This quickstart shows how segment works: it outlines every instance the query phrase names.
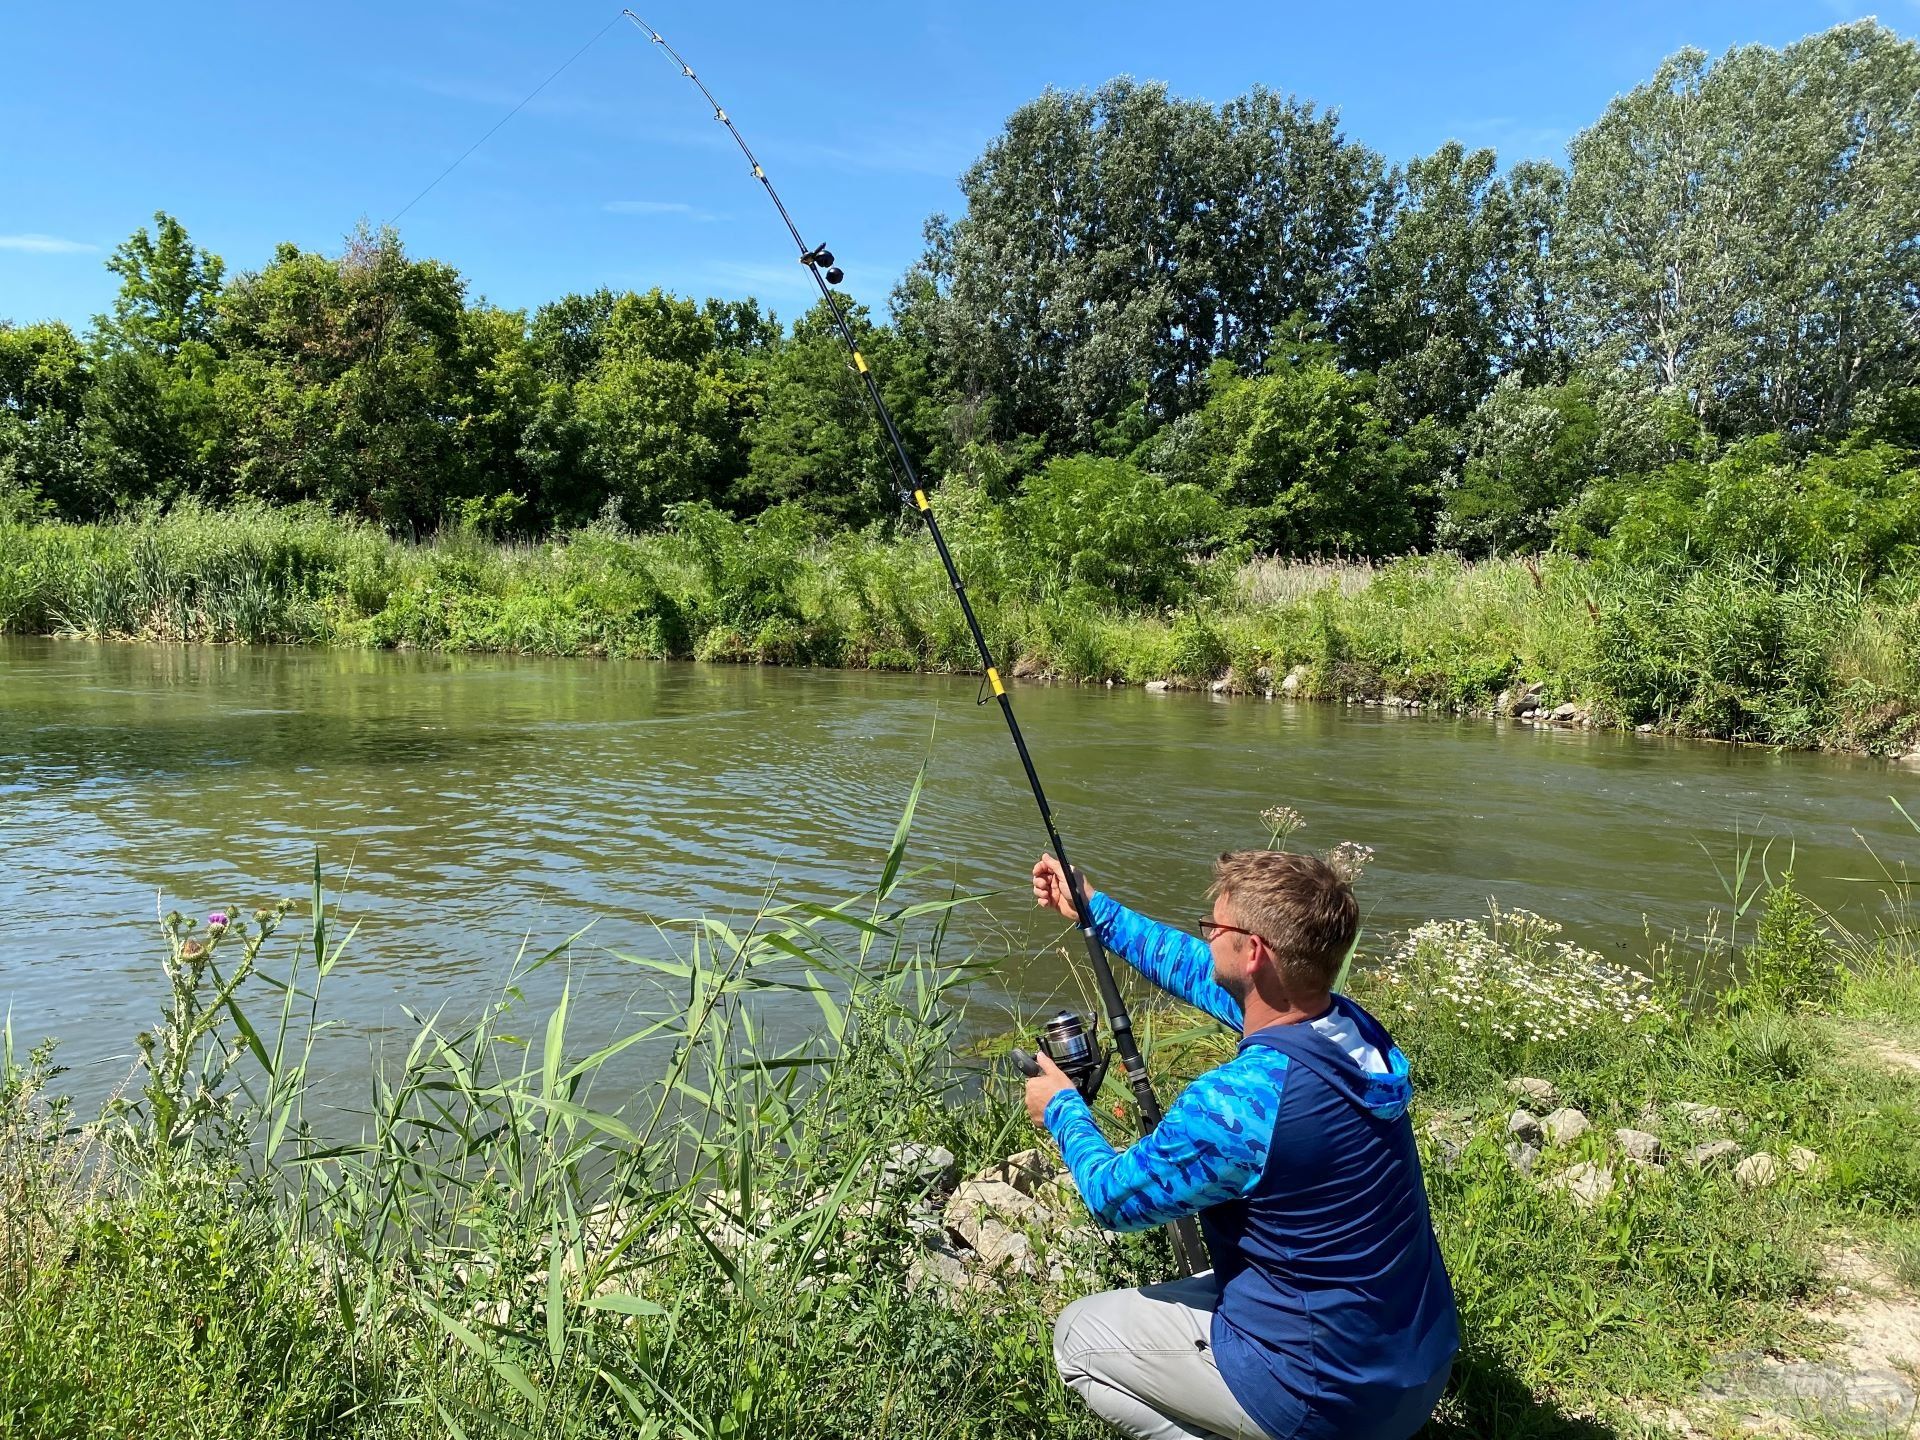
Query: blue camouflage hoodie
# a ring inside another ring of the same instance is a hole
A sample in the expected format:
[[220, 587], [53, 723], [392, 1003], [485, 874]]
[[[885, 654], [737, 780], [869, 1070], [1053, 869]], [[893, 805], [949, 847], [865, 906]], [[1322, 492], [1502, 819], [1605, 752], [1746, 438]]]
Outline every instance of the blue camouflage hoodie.
[[[1222, 1376], [1242, 1407], [1275, 1440], [1405, 1440], [1425, 1422], [1444, 1386], [1459, 1339], [1452, 1292], [1432, 1232], [1408, 1110], [1411, 1094], [1407, 1062], [1382, 1026], [1350, 998], [1338, 995], [1326, 1016], [1245, 1036], [1236, 1057], [1195, 1080], [1173, 1103], [1159, 1128], [1122, 1153], [1113, 1150], [1076, 1091], [1063, 1091], [1048, 1104], [1045, 1119], [1094, 1218], [1113, 1230], [1147, 1229], [1198, 1213], [1221, 1290], [1211, 1337]], [[1215, 980], [1208, 945], [1095, 894], [1089, 903], [1102, 940], [1162, 988], [1240, 1030], [1242, 1008]]]

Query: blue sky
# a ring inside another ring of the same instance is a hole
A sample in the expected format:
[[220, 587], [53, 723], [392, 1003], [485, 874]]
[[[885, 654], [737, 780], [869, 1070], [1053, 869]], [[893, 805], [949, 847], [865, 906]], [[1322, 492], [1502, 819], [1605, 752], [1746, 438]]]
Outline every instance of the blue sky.
[[[1884, 0], [1879, 10], [1835, 0], [1437, 4], [1133, 3], [729, 4], [650, 0], [642, 12], [686, 55], [748, 134], [807, 235], [837, 251], [854, 295], [877, 305], [916, 255], [925, 217], [958, 208], [957, 177], [1016, 107], [1048, 86], [1081, 88], [1125, 72], [1217, 103], [1259, 82], [1339, 109], [1347, 134], [1398, 160], [1451, 138], [1495, 147], [1505, 160], [1560, 156], [1569, 137], [1680, 45], [1777, 44], [1873, 12], [1905, 35], [1920, 29], [1920, 0]], [[15, 4], [0, 15], [0, 319], [62, 318], [78, 326], [108, 306], [116, 283], [101, 264], [113, 246], [163, 208], [238, 270], [264, 265], [278, 241], [333, 251], [359, 218], [388, 219], [619, 11], [619, 1], [273, 4]], [[516, 308], [598, 285], [761, 297], [790, 319], [808, 288], [777, 218], [695, 91], [623, 20], [401, 219], [408, 248], [456, 264], [477, 294]]]

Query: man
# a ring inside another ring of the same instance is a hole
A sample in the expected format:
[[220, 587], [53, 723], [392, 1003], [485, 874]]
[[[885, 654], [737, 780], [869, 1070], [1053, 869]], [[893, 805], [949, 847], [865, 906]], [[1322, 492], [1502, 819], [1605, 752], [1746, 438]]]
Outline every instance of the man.
[[[1408, 1109], [1408, 1062], [1376, 1020], [1331, 987], [1357, 935], [1358, 907], [1343, 875], [1313, 856], [1261, 850], [1223, 854], [1214, 866], [1212, 911], [1195, 936], [1153, 922], [1087, 889], [1098, 936], [1158, 986], [1243, 1033], [1237, 1056], [1189, 1084], [1151, 1135], [1116, 1153], [1071, 1083], [1044, 1055], [1025, 1092], [1029, 1115], [1052, 1133], [1091, 1213], [1107, 1229], [1146, 1230], [1197, 1213], [1214, 1263], [1210, 1274], [1077, 1300], [1058, 1319], [1055, 1354], [1064, 1381], [1119, 1430], [1150, 1440], [1213, 1436], [1306, 1440], [1406, 1440], [1425, 1422], [1443, 1390], [1459, 1340], [1453, 1296], [1432, 1231]], [[1033, 867], [1035, 902], [1078, 921], [1064, 872], [1050, 854]]]

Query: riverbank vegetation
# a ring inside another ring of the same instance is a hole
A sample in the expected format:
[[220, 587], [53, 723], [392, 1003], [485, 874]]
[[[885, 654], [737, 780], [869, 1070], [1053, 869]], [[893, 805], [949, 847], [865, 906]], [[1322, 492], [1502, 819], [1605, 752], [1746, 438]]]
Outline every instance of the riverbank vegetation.
[[[1220, 687], [1239, 692], [1363, 702], [1393, 697], [1444, 711], [1576, 704], [1589, 721], [1787, 744], [1902, 751], [1915, 745], [1920, 715], [1920, 571], [1866, 583], [1840, 565], [1782, 570], [1729, 554], [1707, 564], [1628, 564], [1555, 556], [1470, 562], [1444, 555], [1379, 564], [1260, 561], [1170, 566], [1110, 548], [1102, 563], [1128, 566], [1132, 584], [1185, 586], [1182, 603], [1143, 612], [1060, 586], [1036, 557], [1061, 531], [1034, 540], [1014, 513], [956, 489], [949, 494], [949, 535], [1002, 666], [1016, 676]], [[546, 543], [500, 543], [455, 530], [418, 544], [316, 511], [209, 512], [183, 505], [165, 517], [87, 525], [0, 523], [0, 632], [674, 658], [895, 669], [975, 669], [977, 658], [936, 556], [918, 537], [826, 532], [786, 507], [745, 522], [708, 508], [688, 509], [652, 535], [598, 525]]]
[[[56, 1052], [6, 1044], [0, 1146], [0, 1412], [14, 1434], [106, 1436], [1088, 1436], [1097, 1426], [1053, 1378], [1049, 1320], [1073, 1295], [1166, 1273], [1160, 1237], [1108, 1237], [1035, 1202], [1004, 1270], [944, 1273], [929, 1257], [954, 1255], [939, 1207], [956, 1174], [980, 1172], [1032, 1143], [1012, 1075], [970, 1043], [963, 988], [973, 968], [944, 954], [944, 917], [965, 899], [926, 893], [904, 865], [905, 825], [877, 888], [831, 906], [774, 899], [758, 917], [688, 923], [664, 953], [625, 961], [658, 983], [659, 1008], [588, 1040], [569, 990], [543, 1015], [519, 998], [533, 971], [565, 966], [566, 946], [522, 964], [498, 1003], [463, 1021], [430, 1019], [324, 1110], [312, 1058], [329, 974], [356, 960], [316, 881], [312, 903], [165, 921], [163, 1010], [120, 1097], [84, 1124], [59, 1100]], [[1652, 988], [1556, 940], [1547, 921], [1497, 911], [1485, 925], [1424, 926], [1361, 966], [1352, 983], [1412, 1054], [1432, 1209], [1462, 1306], [1466, 1348], [1433, 1435], [1650, 1434], [1678, 1415], [1711, 1426], [1710, 1396], [1767, 1408], [1780, 1400], [1762, 1355], [1817, 1357], [1848, 1329], [1834, 1255], [1905, 1305], [1920, 1287], [1920, 964], [1905, 872], [1893, 870], [1878, 922], [1849, 932], [1754, 862], [1701, 937], [1675, 937], [1648, 956]], [[1231, 1039], [1152, 1010], [1142, 1029], [1161, 1075], [1210, 1063]], [[817, 1016], [804, 1039], [770, 1040], [770, 995]], [[620, 1057], [647, 1056], [657, 1080], [636, 1090], [614, 1081]], [[1798, 1422], [1855, 1424], [1858, 1413], [1822, 1410], [1802, 1389]], [[1126, 1086], [1114, 1080], [1097, 1109], [1128, 1130]], [[1736, 977], [1716, 998], [1690, 989], [1703, 970]]]
[[[1064, 677], [1258, 682], [1259, 671], [1313, 665], [1308, 693], [1474, 704], [1533, 682], [1605, 719], [1782, 743], [1908, 745], [1920, 699], [1912, 673], [1920, 514], [1920, 252], [1912, 243], [1920, 181], [1920, 47], [1870, 21], [1785, 46], [1675, 55], [1571, 142], [1563, 165], [1447, 146], [1396, 165], [1342, 134], [1336, 113], [1261, 88], [1217, 107], [1125, 80], [1024, 105], [962, 179], [965, 213], [929, 223], [927, 250], [878, 318], [855, 306], [853, 326], [1011, 649]], [[238, 275], [165, 215], [114, 252], [119, 298], [83, 335], [57, 322], [0, 327], [0, 628], [927, 666], [973, 666], [930, 566], [907, 545], [887, 454], [822, 308], [784, 325], [755, 301], [596, 291], [519, 313], [474, 298], [451, 265], [408, 256], [397, 233], [359, 231], [336, 256], [287, 247]], [[1254, 577], [1318, 555], [1374, 563], [1411, 552], [1435, 556], [1285, 607], [1261, 606]], [[1433, 622], [1450, 607], [1470, 616], [1468, 642]]]

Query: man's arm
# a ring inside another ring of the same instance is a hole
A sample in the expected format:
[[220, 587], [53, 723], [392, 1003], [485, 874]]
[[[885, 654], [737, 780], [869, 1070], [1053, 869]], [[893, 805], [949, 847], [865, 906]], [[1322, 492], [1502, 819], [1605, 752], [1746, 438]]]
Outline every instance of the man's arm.
[[1152, 920], [1129, 909], [1101, 892], [1090, 893], [1089, 904], [1097, 935], [1105, 946], [1121, 955], [1150, 981], [1176, 998], [1193, 1005], [1237, 1031], [1245, 1019], [1241, 1005], [1215, 981], [1211, 948], [1196, 936]]
[[1117, 1232], [1151, 1229], [1251, 1192], [1266, 1167], [1285, 1075], [1286, 1058], [1263, 1047], [1256, 1047], [1196, 1080], [1178, 1097], [1157, 1129], [1121, 1153], [1116, 1151], [1100, 1132], [1086, 1103], [1074, 1089], [1063, 1090], [1046, 1105], [1045, 1118], [1089, 1211], [1103, 1227]]

